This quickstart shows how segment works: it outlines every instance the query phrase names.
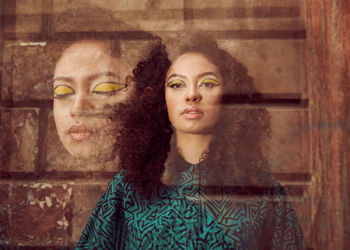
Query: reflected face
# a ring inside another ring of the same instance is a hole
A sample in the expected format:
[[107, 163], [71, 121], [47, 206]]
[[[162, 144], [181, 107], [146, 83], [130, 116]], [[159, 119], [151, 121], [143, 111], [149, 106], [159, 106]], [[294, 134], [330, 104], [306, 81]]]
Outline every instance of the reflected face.
[[127, 72], [126, 68], [119, 59], [111, 56], [111, 51], [108, 42], [86, 41], [76, 43], [66, 49], [56, 65], [54, 76], [54, 106], [53, 110], [56, 127], [61, 141], [70, 154], [76, 157], [88, 158], [99, 156], [106, 158], [111, 154], [114, 142], [112, 132], [113, 127], [111, 122], [108, 118], [112, 111], [112, 106], [117, 103], [125, 100], [128, 96], [129, 92], [126, 84]]
[[222, 78], [219, 69], [213, 64], [202, 54], [195, 52], [190, 52], [182, 55], [175, 60], [167, 72], [165, 94], [167, 108], [170, 121], [175, 129], [177, 133], [204, 134], [210, 133], [219, 119], [221, 107], [220, 104], [223, 91]]

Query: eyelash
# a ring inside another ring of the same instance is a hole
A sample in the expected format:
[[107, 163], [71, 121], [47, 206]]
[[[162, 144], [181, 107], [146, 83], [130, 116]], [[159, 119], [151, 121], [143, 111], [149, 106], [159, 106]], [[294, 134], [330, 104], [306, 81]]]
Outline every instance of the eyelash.
[[[116, 82], [104, 82], [97, 85], [92, 92], [93, 93], [101, 95], [105, 95], [110, 96], [114, 95], [119, 91], [120, 91], [128, 86], [125, 84], [120, 83]], [[110, 85], [106, 88], [110, 88], [104, 91], [103, 90], [101, 91], [95, 90], [99, 87], [103, 86], [104, 85]], [[116, 89], [112, 89], [111, 85], [115, 85], [112, 87], [116, 87]]]
[[174, 88], [180, 88], [186, 86], [184, 82], [180, 80], [174, 80], [172, 81], [167, 84], [167, 87]]
[[[64, 85], [59, 85], [54, 88], [54, 98], [57, 99], [62, 99], [74, 94], [75, 94], [75, 91], [70, 86]], [[112, 96], [116, 94], [116, 92], [120, 91], [121, 90], [127, 86], [126, 84], [123, 84], [115, 82], [104, 82], [99, 84], [93, 89], [95, 89], [103, 84], [114, 84], [120, 86], [122, 85], [123, 86], [114, 90], [98, 91], [92, 90], [92, 94], [93, 93], [100, 95]], [[63, 87], [61, 88], [67, 88], [71, 90], [71, 92], [63, 94], [58, 94], [56, 93], [56, 89]]]
[[[212, 88], [220, 85], [221, 84], [217, 81], [213, 79], [204, 79], [201, 83], [200, 81], [199, 87], [205, 87]], [[183, 81], [179, 80], [173, 80], [167, 84], [167, 87], [174, 88], [178, 88], [185, 87], [186, 85]]]
[[[70, 86], [64, 85], [59, 85], [55, 87], [54, 90], [54, 98], [57, 99], [61, 99], [69, 96], [74, 94], [75, 93], [74, 88], [73, 90]], [[56, 91], [59, 88], [66, 88], [71, 90], [71, 92], [63, 94], [57, 94]]]
[[220, 84], [218, 81], [211, 79], [206, 79], [202, 81], [199, 86], [203, 86], [211, 88], [221, 85]]

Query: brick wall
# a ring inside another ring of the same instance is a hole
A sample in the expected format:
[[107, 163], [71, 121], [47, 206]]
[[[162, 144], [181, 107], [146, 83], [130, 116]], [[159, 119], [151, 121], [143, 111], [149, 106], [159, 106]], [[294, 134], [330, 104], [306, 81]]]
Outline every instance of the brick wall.
[[306, 37], [304, 1], [280, 0], [169, 0], [163, 1], [143, 0], [9, 0], [2, 2], [1, 65], [1, 94], [0, 119], [1, 123], [0, 162], [0, 244], [5, 246], [64, 247], [74, 246], [96, 202], [115, 173], [113, 163], [97, 164], [75, 159], [68, 154], [59, 141], [53, 120], [51, 87], [49, 82], [56, 60], [69, 40], [87, 37], [101, 33], [118, 40], [122, 56], [132, 63], [139, 50], [150, 38], [146, 31], [166, 36], [175, 30], [183, 30], [187, 27], [196, 27], [209, 32], [218, 39], [219, 43], [248, 67], [249, 72], [254, 78], [257, 86], [265, 95], [266, 105], [272, 117], [272, 138], [270, 142], [271, 151], [268, 156], [273, 173], [286, 186], [301, 223], [309, 247], [314, 246], [311, 240], [313, 215], [312, 202], [313, 172], [310, 164], [309, 121], [309, 96], [304, 69], [305, 65], [304, 58]]

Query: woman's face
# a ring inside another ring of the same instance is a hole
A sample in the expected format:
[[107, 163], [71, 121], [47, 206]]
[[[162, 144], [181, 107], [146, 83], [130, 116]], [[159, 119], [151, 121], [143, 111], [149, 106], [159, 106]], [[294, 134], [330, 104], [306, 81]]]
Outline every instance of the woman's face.
[[105, 158], [111, 155], [113, 145], [112, 124], [108, 117], [112, 111], [112, 106], [117, 103], [125, 100], [129, 94], [125, 85], [127, 74], [127, 70], [118, 58], [111, 57], [110, 47], [107, 42], [102, 42], [87, 41], [76, 43], [69, 47], [63, 54], [57, 63], [54, 74], [54, 106], [53, 110], [56, 127], [61, 141], [70, 154], [76, 157], [88, 158], [93, 157], [100, 156]]
[[175, 60], [167, 72], [165, 94], [167, 108], [170, 121], [175, 129], [177, 133], [204, 134], [212, 133], [212, 130], [219, 119], [221, 107], [220, 105], [223, 88], [222, 78], [217, 66], [211, 63], [203, 54], [195, 52], [190, 52], [182, 55]]

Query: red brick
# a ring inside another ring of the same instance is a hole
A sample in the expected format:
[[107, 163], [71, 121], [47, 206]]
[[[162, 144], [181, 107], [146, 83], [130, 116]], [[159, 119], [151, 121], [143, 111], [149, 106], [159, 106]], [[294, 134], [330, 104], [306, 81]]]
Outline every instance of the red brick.
[[33, 183], [28, 184], [13, 184], [10, 194], [9, 203], [11, 211], [11, 224], [10, 233], [12, 245], [41, 246], [66, 246], [71, 244], [71, 231], [72, 209], [72, 186], [67, 184]]
[[142, 30], [152, 31], [179, 30], [184, 28], [183, 1], [164, 1], [160, 2], [156, 1], [152, 2], [144, 0], [140, 1], [121, 1], [117, 2], [108, 0], [100, 1], [91, 1], [83, 3], [79, 0], [61, 1], [54, 0], [54, 29], [56, 32], [79, 31], [119, 31]]
[[42, 14], [44, 13], [43, 2], [45, 0], [16, 0], [12, 1], [7, 1], [5, 4], [5, 14], [10, 18], [15, 18], [15, 25], [14, 30], [10, 30], [5, 28], [5, 32], [28, 33], [37, 33], [41, 31], [42, 21]]
[[9, 185], [7, 184], [1, 183], [0, 186], [0, 235], [0, 246], [3, 245], [8, 245], [9, 243], [9, 216], [8, 201]]
[[269, 6], [267, 7], [274, 6], [282, 6], [287, 7], [294, 6], [298, 6], [300, 1], [298, 0], [282, 0], [284, 1], [276, 0], [234, 0], [236, 1], [228, 0], [219, 0], [215, 1], [207, 0], [193, 0], [193, 6], [197, 8], [205, 8], [226, 7], [258, 7], [265, 6], [263, 7]]
[[54, 43], [38, 42], [34, 43], [26, 42], [20, 42], [16, 43], [10, 42], [5, 44], [3, 57], [4, 63], [2, 91], [2, 99], [5, 100], [21, 101], [26, 100], [48, 100], [52, 99], [52, 87], [50, 83], [54, 70], [55, 65], [61, 53], [63, 48], [67, 44], [61, 43]]
[[128, 66], [131, 70], [135, 68], [140, 59], [140, 56], [143, 55], [144, 51], [146, 51], [148, 47], [152, 42], [147, 40], [133, 41], [129, 41], [121, 40], [120, 43], [121, 56], [123, 61], [127, 63]]
[[302, 93], [305, 85], [304, 68], [304, 63], [303, 59], [305, 42], [296, 40], [220, 40], [219, 43], [222, 47], [228, 51], [248, 68], [248, 72], [254, 79], [254, 83], [259, 90], [266, 93], [297, 93], [305, 95], [307, 93]]
[[300, 16], [300, 12], [299, 1], [280, 1], [270, 0], [258, 1], [254, 0], [244, 1], [231, 1], [227, 0], [215, 1], [203, 0], [205, 1], [194, 0], [192, 5], [193, 11], [193, 26], [200, 29], [211, 30], [293, 30], [300, 30], [304, 29], [304, 25], [303, 20]]
[[42, 15], [28, 15], [20, 14], [16, 16], [16, 33], [38, 33], [41, 31], [42, 21]]
[[92, 212], [96, 205], [99, 199], [102, 195], [108, 184], [107, 179], [104, 183], [84, 184], [78, 184], [74, 185], [73, 190], [73, 195], [74, 199], [73, 203], [74, 205], [73, 212], [74, 216], [72, 220], [72, 228], [73, 226], [72, 234], [72, 238], [73, 242], [77, 242], [79, 239], [84, 228], [90, 217]]
[[199, 29], [203, 29], [212, 31], [216, 31], [221, 30], [221, 31], [230, 30], [267, 30], [265, 31], [274, 30], [303, 30], [303, 24], [300, 19], [284, 18], [261, 18], [263, 19], [255, 18], [241, 18], [241, 17], [225, 19], [223, 20], [208, 19], [196, 17], [196, 15], [194, 15], [193, 27]]
[[271, 171], [275, 173], [309, 173], [311, 170], [309, 164], [308, 135], [309, 137], [307, 117], [308, 113], [309, 112], [301, 110], [284, 110], [282, 109], [278, 110], [270, 110], [271, 118], [271, 130], [272, 128], [271, 139], [269, 142], [269, 150], [268, 157]]
[[11, 153], [11, 147], [8, 146], [11, 145], [11, 141], [15, 138], [12, 137], [10, 133], [11, 130], [10, 115], [9, 111], [3, 110], [5, 109], [0, 109], [0, 125], [1, 123], [0, 130], [0, 164], [1, 168], [0, 171], [3, 171], [8, 172], [9, 170], [9, 165]]
[[15, 171], [33, 172], [35, 168], [38, 151], [39, 130], [38, 109], [9, 109], [5, 110], [2, 110], [1, 115], [2, 133], [1, 137], [2, 149], [0, 154], [2, 164], [6, 164], [3, 171], [8, 171], [17, 172]]

